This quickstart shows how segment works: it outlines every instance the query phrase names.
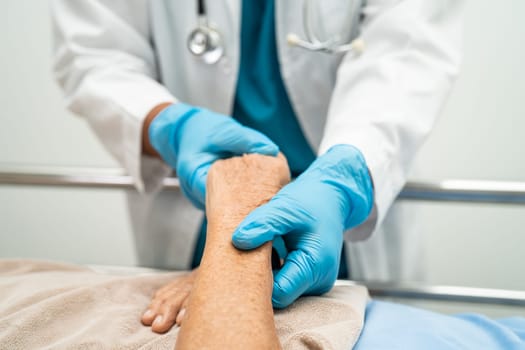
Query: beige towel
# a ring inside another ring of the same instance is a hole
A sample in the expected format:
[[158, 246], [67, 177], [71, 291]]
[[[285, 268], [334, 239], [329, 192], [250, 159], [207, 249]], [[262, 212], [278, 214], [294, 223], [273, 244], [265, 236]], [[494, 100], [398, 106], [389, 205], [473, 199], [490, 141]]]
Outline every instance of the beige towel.
[[[140, 324], [140, 316], [147, 306], [154, 291], [173, 279], [178, 273], [152, 273], [136, 275], [107, 274], [97, 273], [86, 267], [58, 263], [22, 260], [0, 260], [0, 349], [173, 349], [178, 331], [177, 326], [161, 336]], [[279, 337], [285, 349], [351, 349], [359, 336], [363, 324], [367, 292], [363, 287], [339, 286], [324, 296], [302, 298], [286, 310], [276, 312], [275, 318]]]

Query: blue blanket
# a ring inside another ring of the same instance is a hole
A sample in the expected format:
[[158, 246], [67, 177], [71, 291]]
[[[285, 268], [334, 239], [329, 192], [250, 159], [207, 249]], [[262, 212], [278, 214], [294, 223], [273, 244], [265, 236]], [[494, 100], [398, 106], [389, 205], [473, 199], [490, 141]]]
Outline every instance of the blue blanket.
[[355, 348], [359, 350], [380, 349], [401, 349], [406, 350], [415, 349], [438, 350], [451, 349], [481, 349], [485, 350], [496, 349], [512, 350], [517, 349], [525, 349], [525, 318], [518, 317], [496, 320], [492, 320], [484, 316], [473, 314], [445, 315], [399, 304], [377, 301], [371, 301], [367, 306], [365, 318], [365, 325]]

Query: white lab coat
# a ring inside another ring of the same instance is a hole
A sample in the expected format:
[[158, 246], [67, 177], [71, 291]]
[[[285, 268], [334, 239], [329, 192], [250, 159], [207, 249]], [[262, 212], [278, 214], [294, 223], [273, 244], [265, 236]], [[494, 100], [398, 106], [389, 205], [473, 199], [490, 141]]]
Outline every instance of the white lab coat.
[[[327, 55], [289, 46], [285, 41], [289, 32], [304, 37], [301, 0], [276, 0], [276, 37], [282, 76], [292, 104], [306, 137], [313, 149], [322, 154], [333, 145], [342, 143], [357, 146], [364, 155], [373, 178], [375, 189], [374, 209], [367, 222], [345, 234], [349, 242], [366, 238], [375, 230], [374, 235], [363, 243], [346, 243], [352, 277], [370, 279], [413, 278], [419, 264], [417, 234], [408, 229], [409, 220], [398, 220], [403, 213], [393, 208], [387, 218], [387, 212], [404, 184], [413, 158], [432, 128], [458, 73], [460, 61], [462, 0], [369, 0], [362, 8], [364, 20], [359, 22], [359, 12], [355, 9], [349, 14], [345, 0], [318, 1], [317, 20], [313, 25], [319, 33], [335, 33], [351, 38], [360, 33], [367, 47], [361, 57]], [[161, 102], [178, 101], [204, 107], [227, 115], [231, 115], [240, 57], [241, 0], [221, 0], [207, 1], [209, 21], [223, 36], [225, 55], [218, 64], [208, 65], [191, 55], [186, 47], [187, 37], [197, 24], [196, 1], [154, 0], [57, 0], [53, 2], [55, 46], [55, 71], [58, 82], [64, 90], [68, 107], [86, 119], [107, 148], [132, 176], [139, 191], [129, 194], [129, 204], [140, 263], [148, 266], [188, 268], [202, 214], [178, 193], [158, 192], [162, 179], [172, 172], [163, 162], [141, 155], [141, 131], [143, 120], [152, 108]]]

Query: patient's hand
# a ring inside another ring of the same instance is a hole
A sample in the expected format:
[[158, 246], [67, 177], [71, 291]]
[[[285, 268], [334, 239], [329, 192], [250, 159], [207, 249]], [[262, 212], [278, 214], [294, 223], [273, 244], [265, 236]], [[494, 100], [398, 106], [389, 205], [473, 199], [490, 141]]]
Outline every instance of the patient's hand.
[[177, 278], [157, 291], [154, 295], [150, 304], [141, 319], [142, 323], [146, 326], [151, 326], [152, 331], [159, 333], [164, 333], [170, 330], [174, 324], [180, 325], [183, 319], [187, 305], [189, 296], [197, 273], [197, 268], [191, 272]]

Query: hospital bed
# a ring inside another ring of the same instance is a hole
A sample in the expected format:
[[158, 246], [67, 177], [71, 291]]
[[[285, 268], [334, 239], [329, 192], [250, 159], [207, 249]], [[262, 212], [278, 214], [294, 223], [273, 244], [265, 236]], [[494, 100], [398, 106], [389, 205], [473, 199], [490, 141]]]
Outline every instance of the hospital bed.
[[[452, 312], [465, 309], [468, 304], [477, 304], [477, 311], [485, 306], [489, 314], [498, 314], [498, 310], [512, 309], [512, 314], [525, 315], [525, 292], [512, 290], [462, 287], [452, 286], [436, 286], [406, 283], [389, 283], [369, 282], [365, 284], [374, 298], [393, 300], [441, 311], [448, 310]], [[514, 182], [460, 180], [447, 180], [439, 182], [409, 182], [398, 196], [398, 200], [453, 202], [484, 203], [519, 205], [525, 205], [525, 183]], [[54, 167], [50, 168], [18, 167], [4, 167], [0, 171], [0, 185], [61, 187], [130, 190], [134, 188], [131, 177], [119, 169], [95, 169]], [[107, 266], [93, 266], [94, 270], [124, 273], [139, 273], [145, 269]], [[164, 183], [164, 191], [179, 191], [179, 181], [175, 178], [165, 178]], [[337, 284], [341, 285], [358, 283], [350, 281], [338, 281]]]
[[[336, 286], [365, 285], [374, 300], [385, 300], [418, 307], [414, 310], [426, 309], [448, 314], [473, 311], [494, 317], [503, 316], [525, 316], [525, 291], [449, 286], [424, 285], [419, 283], [393, 282], [392, 283], [343, 281], [338, 280]], [[435, 183], [415, 182], [408, 183], [400, 194], [398, 200], [482, 203], [493, 203], [514, 205], [525, 204], [525, 183], [484, 181], [449, 181]], [[0, 172], [0, 185], [58, 187], [127, 190], [133, 190], [132, 179], [119, 169], [40, 168], [4, 168]], [[139, 276], [157, 271], [147, 268], [98, 265], [89, 265], [90, 270], [103, 274]], [[179, 184], [177, 178], [167, 178], [164, 182], [164, 190], [169, 191], [179, 191]], [[379, 338], [375, 334], [382, 334], [384, 330], [378, 331], [374, 329], [374, 341]], [[364, 323], [377, 326], [378, 322], [371, 323]], [[364, 336], [360, 340], [371, 339]]]

